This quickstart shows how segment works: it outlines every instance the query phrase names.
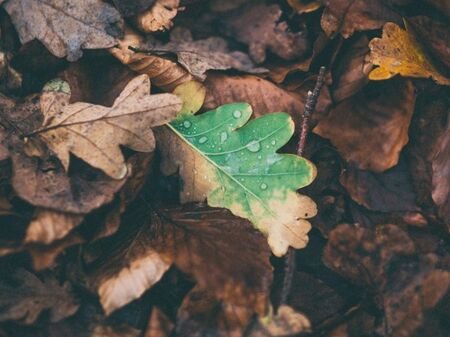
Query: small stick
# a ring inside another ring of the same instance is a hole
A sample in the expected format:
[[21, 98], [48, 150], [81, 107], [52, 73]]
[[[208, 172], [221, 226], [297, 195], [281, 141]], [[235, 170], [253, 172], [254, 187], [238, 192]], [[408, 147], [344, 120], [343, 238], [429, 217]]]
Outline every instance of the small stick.
[[[298, 145], [297, 152], [299, 156], [303, 155], [306, 143], [307, 136], [309, 129], [310, 118], [316, 106], [320, 92], [325, 80], [325, 72], [326, 68], [322, 66], [319, 71], [315, 86], [312, 92], [308, 91], [305, 107], [302, 117], [302, 121]], [[283, 284], [280, 299], [280, 305], [286, 304], [292, 285], [295, 267], [295, 249], [289, 247], [285, 262], [285, 270]]]

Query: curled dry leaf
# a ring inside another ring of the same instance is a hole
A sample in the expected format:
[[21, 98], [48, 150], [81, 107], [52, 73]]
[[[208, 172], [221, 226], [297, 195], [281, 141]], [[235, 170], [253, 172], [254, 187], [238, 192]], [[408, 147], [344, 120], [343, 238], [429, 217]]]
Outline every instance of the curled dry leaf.
[[146, 33], [151, 33], [170, 29], [173, 25], [172, 20], [177, 14], [179, 5], [180, 5], [180, 0], [156, 0], [150, 9], [139, 14], [135, 19], [136, 25], [140, 30]]
[[[181, 208], [162, 209], [159, 216], [153, 213], [151, 225], [141, 225], [125, 238], [118, 233], [113, 251], [100, 258], [100, 267], [93, 275], [93, 282], [97, 287], [103, 308], [109, 313], [138, 297], [147, 289], [153, 286], [169, 267], [173, 263], [184, 272], [193, 276], [199, 288], [214, 292], [214, 297], [240, 305], [251, 307], [253, 311], [262, 312], [266, 309], [268, 292], [272, 275], [269, 259], [270, 253], [261, 234], [252, 229], [248, 221], [231, 215], [227, 210], [192, 206]], [[247, 243], [243, 247], [241, 243], [243, 239]]]
[[[127, 173], [127, 168], [119, 146], [123, 145], [137, 151], [150, 152], [154, 150], [155, 142], [151, 127], [164, 124], [173, 118], [181, 107], [181, 101], [177, 96], [169, 94], [150, 95], [150, 82], [148, 76], [141, 75], [129, 82], [111, 108], [87, 103], [76, 103], [65, 106], [59, 111], [54, 109], [43, 109], [44, 122], [41, 128], [35, 132], [43, 139], [51, 150], [58, 156], [67, 171], [71, 152], [88, 163], [92, 166], [100, 169], [113, 178], [118, 179], [124, 178]], [[55, 87], [52, 83], [43, 90], [57, 95], [62, 89], [64, 92], [64, 85]]]
[[169, 124], [170, 129], [160, 129], [157, 134], [163, 156], [163, 173], [172, 174], [179, 168], [183, 183], [181, 194], [182, 202], [203, 201], [207, 198], [210, 206], [228, 208], [236, 215], [249, 219], [258, 229], [268, 236], [268, 241], [275, 255], [280, 256], [286, 252], [289, 246], [302, 249], [307, 243], [307, 233], [311, 227], [306, 219], [316, 215], [316, 207], [313, 201], [307, 197], [296, 193], [296, 189], [309, 185], [314, 180], [316, 173], [314, 165], [305, 159], [294, 155], [279, 154], [275, 152], [288, 142], [294, 131], [293, 120], [285, 113], [277, 113], [265, 115], [246, 124], [252, 113], [250, 105], [243, 103], [236, 103], [221, 106], [216, 109], [197, 116], [181, 115]]
[[409, 80], [397, 79], [383, 84], [372, 83], [364, 88], [361, 92], [343, 101], [330, 111], [328, 116], [320, 120], [318, 124], [313, 131], [321, 136], [329, 139], [337, 148], [339, 152], [347, 161], [352, 162], [360, 169], [380, 172], [392, 167], [398, 162], [400, 152], [408, 141], [408, 129], [414, 109], [415, 98], [414, 87]]
[[226, 41], [219, 37], [211, 37], [201, 40], [193, 40], [192, 36], [189, 30], [180, 28], [174, 29], [171, 33], [171, 42], [161, 46], [155, 45], [158, 52], [163, 51], [174, 53], [177, 55], [178, 62], [182, 65], [195, 77], [203, 81], [206, 79], [206, 72], [209, 70], [219, 70], [234, 69], [250, 73], [265, 73], [267, 70], [263, 68], [256, 68], [246, 53], [238, 51], [230, 51]]
[[12, 278], [19, 284], [15, 285], [11, 285], [2, 280], [0, 283], [0, 321], [15, 320], [20, 320], [27, 324], [33, 324], [42, 312], [48, 310], [50, 311], [50, 321], [55, 322], [72, 315], [77, 311], [79, 306], [76, 299], [72, 293], [70, 285], [66, 283], [62, 285], [53, 277], [51, 276], [42, 281], [35, 275], [23, 269], [18, 269]]
[[387, 22], [392, 22], [401, 23], [401, 17], [397, 14], [381, 0], [324, 0], [325, 9], [322, 15], [321, 22], [322, 28], [329, 37], [339, 32], [346, 38], [350, 37], [354, 32], [358, 31], [371, 30], [381, 28]]
[[426, 313], [434, 308], [447, 293], [450, 288], [450, 272], [438, 268], [438, 257], [433, 254], [420, 254], [413, 241], [406, 232], [394, 225], [379, 225], [373, 230], [347, 225], [341, 225], [330, 233], [329, 240], [324, 252], [324, 261], [333, 269], [344, 276], [359, 284], [366, 285], [373, 289], [379, 295], [375, 302], [384, 312], [384, 319], [378, 330], [382, 336], [389, 336], [410, 337], [420, 327], [426, 327], [428, 317]]
[[255, 3], [251, 3], [246, 6], [238, 9], [226, 17], [224, 21], [225, 25], [224, 29], [225, 33], [235, 38], [239, 41], [248, 44], [249, 48], [249, 54], [256, 63], [263, 63], [266, 57], [266, 49], [286, 60], [291, 60], [306, 55], [310, 49], [309, 42], [305, 32], [293, 32], [289, 31], [287, 23], [280, 20], [282, 12], [278, 5], [268, 5]]
[[141, 53], [136, 53], [130, 50], [129, 47], [139, 47], [142, 42], [142, 38], [128, 27], [125, 30], [124, 38], [120, 40], [118, 46], [110, 49], [111, 54], [117, 58], [121, 62], [126, 65], [132, 70], [138, 73], [147, 75], [151, 80], [154, 85], [166, 91], [170, 92], [177, 86], [182, 83], [192, 80], [193, 78], [188, 71], [176, 63], [168, 59], [158, 56]]
[[112, 47], [121, 33], [120, 25], [121, 21], [120, 15], [114, 7], [100, 0], [81, 0], [74, 3], [69, 0], [15, 0], [6, 2], [3, 6], [10, 16], [19, 34], [22, 43], [26, 43], [36, 38], [42, 42], [53, 54], [59, 57], [66, 57], [70, 61], [74, 61], [82, 56], [81, 49], [95, 49]]
[[26, 243], [35, 242], [47, 244], [62, 238], [70, 232], [74, 228], [80, 224], [83, 219], [83, 215], [67, 213], [44, 209], [37, 209], [33, 219], [28, 226], [25, 241]]
[[369, 77], [372, 80], [381, 80], [388, 79], [398, 74], [409, 77], [429, 78], [430, 77], [440, 84], [450, 85], [450, 79], [441, 74], [425, 52], [423, 47], [417, 39], [411, 29], [404, 30], [393, 23], [386, 23], [383, 28], [383, 33], [382, 38], [375, 38], [370, 41], [370, 59], [372, 63], [379, 66], [370, 72]]

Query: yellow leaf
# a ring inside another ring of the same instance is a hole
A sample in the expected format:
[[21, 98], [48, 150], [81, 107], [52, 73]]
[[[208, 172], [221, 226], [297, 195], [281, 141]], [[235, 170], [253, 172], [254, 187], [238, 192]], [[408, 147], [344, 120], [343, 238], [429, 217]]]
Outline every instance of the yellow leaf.
[[[167, 94], [150, 95], [150, 82], [148, 76], [142, 75], [132, 80], [124, 89], [111, 107], [107, 107], [81, 102], [64, 106], [60, 109], [52, 109], [50, 105], [40, 104], [49, 108], [43, 109], [44, 119], [43, 127], [33, 134], [39, 134], [61, 161], [67, 171], [70, 157], [70, 152], [115, 179], [122, 179], [127, 173], [127, 168], [120, 147], [122, 145], [141, 152], [152, 152], [155, 147], [155, 141], [151, 127], [165, 124], [173, 118], [181, 107], [182, 102], [176, 95]], [[49, 92], [53, 92], [52, 87], [48, 87]], [[60, 92], [55, 92], [56, 97]]]
[[382, 38], [376, 38], [370, 41], [369, 47], [371, 51], [370, 55], [370, 59], [373, 64], [381, 67], [372, 70], [369, 75], [369, 79], [374, 80], [383, 80], [388, 79], [398, 74], [408, 77], [428, 78], [430, 77], [440, 84], [450, 85], [450, 80], [441, 74], [433, 64], [425, 52], [423, 47], [416, 38], [412, 31], [408, 30], [408, 25], [405, 31], [395, 24], [389, 22], [384, 25], [383, 29]]
[[206, 93], [206, 88], [202, 84], [194, 80], [183, 83], [176, 87], [173, 93], [179, 97], [183, 101], [183, 105], [179, 113], [180, 114], [193, 114], [197, 112], [202, 106], [205, 99]]

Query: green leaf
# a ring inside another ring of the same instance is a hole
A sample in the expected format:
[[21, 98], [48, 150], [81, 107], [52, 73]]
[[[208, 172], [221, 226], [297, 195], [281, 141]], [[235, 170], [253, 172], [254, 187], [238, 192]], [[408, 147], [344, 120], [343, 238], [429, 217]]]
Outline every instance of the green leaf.
[[[206, 195], [210, 206], [228, 208], [236, 215], [249, 219], [257, 228], [267, 235], [272, 251], [279, 256], [285, 253], [289, 245], [299, 249], [306, 246], [310, 223], [303, 219], [316, 215], [316, 206], [312, 200], [297, 193], [296, 190], [311, 183], [317, 174], [313, 163], [296, 155], [275, 153], [288, 142], [294, 131], [294, 123], [287, 113], [272, 113], [248, 122], [253, 110], [248, 103], [234, 103], [221, 106], [216, 109], [197, 116], [183, 114], [167, 125], [198, 154], [189, 156], [189, 150], [177, 151], [172, 144], [170, 156], [185, 166], [180, 172], [186, 184], [186, 176], [198, 181], [187, 183]], [[199, 195], [198, 190], [194, 194]]]

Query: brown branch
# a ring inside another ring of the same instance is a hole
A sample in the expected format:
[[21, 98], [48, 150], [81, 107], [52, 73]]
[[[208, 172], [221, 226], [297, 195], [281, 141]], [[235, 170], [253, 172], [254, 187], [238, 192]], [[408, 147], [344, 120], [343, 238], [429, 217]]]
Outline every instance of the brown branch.
[[[326, 68], [322, 66], [319, 71], [315, 86], [312, 92], [310, 90], [308, 93], [304, 111], [302, 117], [302, 121], [298, 144], [297, 153], [300, 157], [303, 155], [309, 130], [310, 118], [315, 109], [321, 89], [325, 80], [325, 72]], [[289, 247], [285, 262], [285, 270], [283, 284], [280, 299], [280, 305], [287, 303], [288, 296], [290, 292], [295, 269], [295, 249]]]

